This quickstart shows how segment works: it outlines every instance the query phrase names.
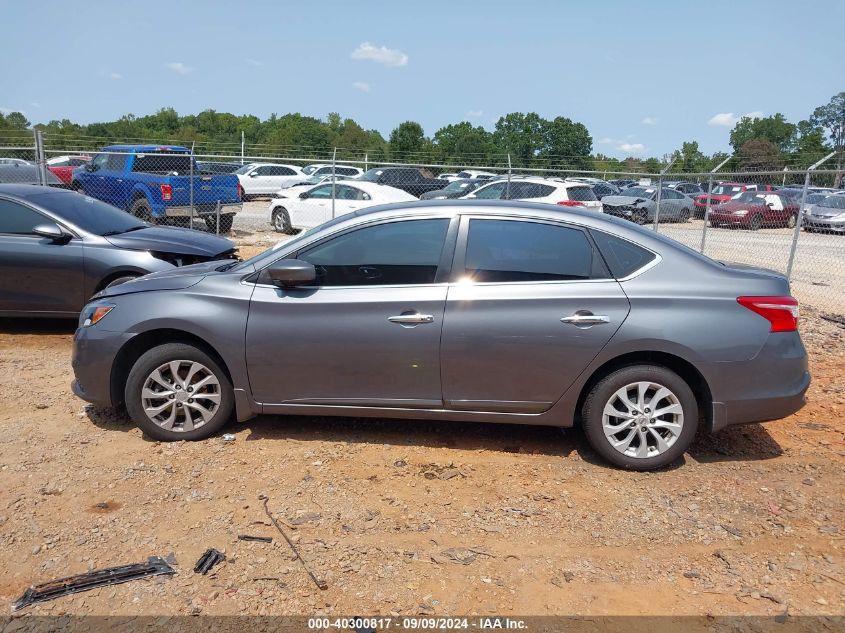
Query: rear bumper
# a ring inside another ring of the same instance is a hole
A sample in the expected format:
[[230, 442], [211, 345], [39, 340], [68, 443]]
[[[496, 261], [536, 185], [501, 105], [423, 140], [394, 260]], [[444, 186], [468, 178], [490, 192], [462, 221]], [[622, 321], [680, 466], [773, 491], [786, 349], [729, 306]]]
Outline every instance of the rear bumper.
[[713, 403], [711, 430], [716, 431], [727, 426], [781, 419], [793, 414], [802, 408], [805, 402], [805, 395], [811, 381], [805, 348], [797, 332], [771, 334], [765, 345], [755, 357], [747, 361], [724, 363], [709, 363], [698, 367], [710, 386]]
[[[199, 217], [214, 216], [217, 212], [217, 205], [216, 204], [198, 204], [193, 207], [193, 217]], [[190, 217], [192, 214], [192, 210], [191, 206], [175, 206], [171, 207], [165, 207], [164, 211], [167, 217]], [[242, 203], [233, 203], [229, 204], [220, 204], [220, 215], [239, 213], [242, 209]]]

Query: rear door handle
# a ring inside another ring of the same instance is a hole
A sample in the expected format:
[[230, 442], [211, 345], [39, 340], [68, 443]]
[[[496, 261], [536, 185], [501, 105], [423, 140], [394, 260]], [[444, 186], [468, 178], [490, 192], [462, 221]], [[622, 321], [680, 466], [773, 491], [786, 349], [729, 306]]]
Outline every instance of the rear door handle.
[[595, 315], [591, 313], [577, 313], [567, 317], [560, 318], [561, 323], [572, 324], [578, 326], [591, 326], [593, 325], [609, 323], [609, 317], [605, 315]]
[[434, 321], [433, 315], [430, 315], [414, 313], [415, 314], [405, 314], [388, 317], [388, 321], [402, 325], [414, 325], [430, 323]]

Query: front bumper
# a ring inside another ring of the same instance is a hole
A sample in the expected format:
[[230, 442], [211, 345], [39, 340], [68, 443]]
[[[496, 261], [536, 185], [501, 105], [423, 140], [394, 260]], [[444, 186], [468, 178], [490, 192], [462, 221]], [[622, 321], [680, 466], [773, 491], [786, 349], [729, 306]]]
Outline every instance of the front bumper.
[[[191, 206], [181, 206], [165, 207], [165, 215], [168, 217], [199, 217], [214, 216], [217, 212], [217, 203], [210, 204], [196, 204], [193, 208], [193, 215]], [[232, 214], [238, 214], [242, 209], [242, 203], [233, 203], [231, 204], [221, 204], [219, 208], [221, 215]]]
[[749, 220], [751, 216], [747, 215], [739, 216], [731, 214], [713, 213], [712, 210], [708, 218], [711, 223], [716, 224], [742, 226], [746, 226], [749, 224]]
[[828, 218], [817, 216], [804, 215], [802, 226], [813, 230], [831, 232], [845, 233], [845, 218], [841, 219], [835, 218]]
[[114, 332], [92, 326], [77, 329], [74, 335], [72, 358], [72, 367], [75, 378], [71, 386], [75, 395], [88, 402], [105, 406], [114, 406], [122, 400], [122, 394], [113, 395], [111, 381], [114, 360], [122, 348], [135, 334]]

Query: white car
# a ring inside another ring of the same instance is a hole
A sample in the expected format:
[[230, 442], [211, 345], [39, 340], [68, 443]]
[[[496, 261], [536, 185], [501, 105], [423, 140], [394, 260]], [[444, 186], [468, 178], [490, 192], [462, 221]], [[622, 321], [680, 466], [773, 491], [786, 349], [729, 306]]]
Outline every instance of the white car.
[[498, 176], [496, 174], [489, 172], [474, 170], [464, 170], [455, 175], [457, 179], [485, 179], [483, 180], [492, 179]]
[[575, 207], [581, 207], [598, 212], [602, 212], [602, 204], [597, 198], [590, 185], [574, 181], [567, 181], [555, 178], [548, 179], [537, 177], [521, 177], [512, 179], [510, 183], [506, 180], [497, 180], [481, 187], [466, 196], [465, 199], [504, 199], [521, 200]]
[[245, 200], [250, 196], [263, 195], [271, 195], [280, 189], [302, 181], [306, 178], [300, 167], [293, 165], [269, 163], [251, 163], [242, 167], [235, 172], [239, 180], [241, 198]]
[[[303, 173], [310, 177], [321, 176], [330, 176], [333, 170], [331, 164], [310, 164], [302, 168]], [[355, 178], [359, 176], [363, 173], [363, 169], [348, 165], [335, 165], [334, 170], [337, 178]]]
[[308, 229], [320, 225], [333, 218], [353, 211], [371, 206], [396, 202], [415, 201], [416, 197], [400, 189], [376, 183], [356, 180], [344, 180], [334, 182], [334, 215], [332, 215], [332, 198], [333, 184], [329, 182], [313, 186], [297, 186], [279, 191], [271, 202], [269, 207], [271, 224], [276, 231], [291, 234], [297, 229]]

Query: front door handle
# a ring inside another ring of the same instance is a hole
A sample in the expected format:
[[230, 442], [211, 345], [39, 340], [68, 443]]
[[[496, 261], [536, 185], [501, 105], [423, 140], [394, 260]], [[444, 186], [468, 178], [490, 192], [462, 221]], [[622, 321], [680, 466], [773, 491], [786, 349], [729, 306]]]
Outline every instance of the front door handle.
[[400, 324], [404, 326], [431, 323], [434, 321], [433, 315], [430, 315], [415, 313], [387, 317], [389, 322]]
[[589, 313], [580, 312], [560, 319], [561, 323], [572, 324], [578, 326], [588, 326], [609, 323], [609, 317], [605, 315], [596, 315]]

